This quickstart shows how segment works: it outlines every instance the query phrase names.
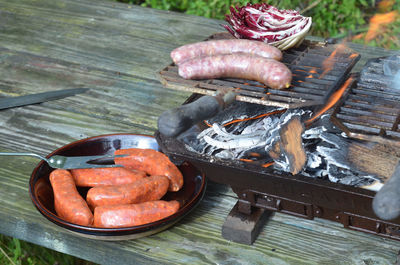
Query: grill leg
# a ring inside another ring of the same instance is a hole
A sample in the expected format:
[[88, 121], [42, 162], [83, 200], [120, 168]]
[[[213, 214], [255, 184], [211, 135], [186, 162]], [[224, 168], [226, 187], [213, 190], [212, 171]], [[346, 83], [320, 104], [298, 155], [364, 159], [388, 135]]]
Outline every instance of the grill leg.
[[255, 240], [266, 222], [272, 214], [272, 212], [264, 209], [251, 207], [251, 214], [245, 214], [239, 211], [239, 200], [232, 209], [226, 219], [222, 227], [222, 237], [228, 240], [233, 241], [239, 243], [251, 245]]

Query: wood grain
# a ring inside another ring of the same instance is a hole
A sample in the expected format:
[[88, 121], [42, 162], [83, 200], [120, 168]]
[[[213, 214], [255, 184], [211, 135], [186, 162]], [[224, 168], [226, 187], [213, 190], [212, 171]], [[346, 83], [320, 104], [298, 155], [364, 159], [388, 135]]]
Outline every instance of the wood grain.
[[[158, 116], [165, 110], [180, 105], [190, 94], [164, 88], [156, 75], [162, 68], [171, 63], [169, 52], [180, 45], [202, 40], [216, 32], [224, 31], [220, 25], [222, 21], [122, 4], [112, 1], [67, 0], [15, 1], [0, 0], [0, 97], [15, 96], [38, 92], [78, 87], [91, 88], [87, 93], [41, 104], [0, 111], [0, 151], [28, 151], [45, 154], [72, 141], [96, 135], [124, 132], [150, 134], [154, 133]], [[141, 239], [117, 242], [104, 242], [82, 238], [55, 225], [40, 215], [31, 202], [28, 189], [29, 176], [39, 160], [28, 157], [0, 157], [0, 233], [18, 238], [101, 264], [394, 264], [400, 246], [399, 242], [345, 229], [337, 223], [317, 219], [312, 221], [276, 213], [265, 227], [256, 242], [250, 246], [229, 242], [221, 237], [221, 227], [230, 210], [236, 202], [235, 194], [227, 186], [209, 183], [205, 197], [198, 207], [173, 227], [163, 232]], [[382, 56], [395, 52], [356, 46], [359, 51], [368, 56]]]
[[395, 171], [396, 166], [400, 161], [400, 150], [395, 146], [389, 146], [378, 143], [373, 143], [368, 145], [359, 143], [353, 143], [349, 146], [348, 155], [348, 160], [358, 169], [363, 172], [377, 176], [381, 178], [386, 183], [391, 177]]
[[287, 123], [282, 126], [280, 133], [280, 142], [281, 142], [280, 146], [282, 151], [288, 159], [290, 167], [290, 171], [293, 175], [297, 174], [302, 170], [304, 166], [307, 161], [307, 156], [303, 146], [301, 134], [304, 132], [304, 126], [299, 117], [292, 117]]

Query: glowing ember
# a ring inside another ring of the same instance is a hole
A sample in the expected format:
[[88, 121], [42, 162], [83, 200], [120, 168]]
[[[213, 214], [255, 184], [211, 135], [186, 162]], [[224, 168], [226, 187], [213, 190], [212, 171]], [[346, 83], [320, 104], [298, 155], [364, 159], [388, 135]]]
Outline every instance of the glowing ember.
[[313, 78], [314, 77], [313, 74], [317, 74], [316, 67], [314, 67], [309, 71], [310, 75], [306, 76], [306, 78]]
[[[235, 119], [228, 122], [222, 124], [222, 126], [226, 127], [226, 126], [237, 123], [245, 121], [254, 120], [255, 120], [269, 116], [283, 113], [287, 110], [285, 109], [280, 109], [282, 110], [277, 110], [270, 112], [258, 115], [254, 117], [251, 117], [239, 119]], [[203, 122], [209, 127], [211, 127], [213, 126], [206, 121]]]
[[270, 162], [270, 163], [263, 164], [262, 167], [266, 168], [271, 166], [274, 165], [274, 162]]
[[246, 159], [242, 158], [238, 160], [241, 160], [239, 161], [251, 163], [255, 161], [251, 160], [252, 159]]

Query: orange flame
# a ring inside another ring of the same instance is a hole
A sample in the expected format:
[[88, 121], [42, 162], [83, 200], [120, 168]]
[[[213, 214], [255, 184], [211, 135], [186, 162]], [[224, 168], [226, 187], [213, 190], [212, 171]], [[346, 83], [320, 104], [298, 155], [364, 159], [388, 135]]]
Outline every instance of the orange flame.
[[372, 40], [377, 37], [377, 36], [380, 32], [383, 26], [393, 23], [397, 18], [398, 16], [398, 12], [396, 11], [392, 11], [387, 13], [381, 14], [376, 14], [371, 18], [370, 22], [370, 26], [365, 36], [365, 41], [367, 42]]
[[335, 63], [335, 59], [334, 59], [336, 55], [342, 53], [346, 49], [346, 45], [342, 43], [337, 45], [336, 49], [332, 52], [328, 58], [324, 60], [322, 66], [324, 70], [322, 74], [321, 74], [319, 78], [321, 79], [322, 78], [329, 72], [333, 70]]
[[379, 46], [386, 48], [391, 48], [393, 43], [400, 45], [399, 37], [391, 32], [395, 29], [391, 25], [397, 22], [400, 22], [399, 10], [393, 7], [397, 0], [383, 0], [378, 2], [378, 13], [373, 16], [370, 20], [367, 32], [360, 33], [350, 39], [354, 41], [363, 40], [364, 44], [371, 43], [375, 43]]
[[331, 95], [328, 100], [326, 104], [321, 110], [316, 113], [309, 119], [304, 123], [308, 126], [309, 125], [315, 120], [332, 107], [337, 103], [342, 96], [346, 90], [350, 85], [354, 79], [355, 78], [351, 77], [346, 80], [346, 81], [342, 86], [341, 88], [340, 88]]
[[349, 58], [352, 59], [358, 56], [358, 54], [356, 53], [354, 53], [350, 55]]
[[[223, 126], [227, 126], [232, 124], [244, 121], [252, 120], [261, 118], [266, 117], [271, 115], [280, 114], [286, 111], [286, 109], [280, 109], [282, 110], [277, 110], [270, 112], [258, 115], [254, 117], [245, 118], [241, 119], [236, 119], [225, 123]], [[210, 125], [206, 120], [202, 121], [209, 127], [212, 127], [211, 123]]]

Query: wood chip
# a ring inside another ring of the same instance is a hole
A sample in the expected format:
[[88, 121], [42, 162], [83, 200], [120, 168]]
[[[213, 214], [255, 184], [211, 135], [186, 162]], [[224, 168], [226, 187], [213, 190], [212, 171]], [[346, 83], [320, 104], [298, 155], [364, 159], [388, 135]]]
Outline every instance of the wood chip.
[[364, 144], [355, 142], [350, 144], [348, 152], [348, 158], [351, 163], [358, 169], [363, 172], [378, 176], [385, 182], [391, 177], [397, 165], [400, 161], [400, 150], [394, 146], [390, 146], [378, 143], [374, 144]]

